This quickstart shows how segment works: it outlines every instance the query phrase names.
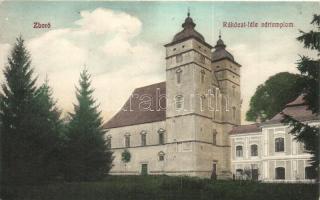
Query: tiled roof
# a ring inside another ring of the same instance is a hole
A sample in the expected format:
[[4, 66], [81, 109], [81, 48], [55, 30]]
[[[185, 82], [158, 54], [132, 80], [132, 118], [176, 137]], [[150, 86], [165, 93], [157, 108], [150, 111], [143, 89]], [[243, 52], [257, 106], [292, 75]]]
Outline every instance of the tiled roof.
[[298, 97], [293, 101], [287, 104], [286, 104], [285, 108], [271, 119], [263, 123], [265, 124], [280, 123], [283, 118], [283, 117], [282, 113], [287, 115], [291, 116], [297, 120], [301, 121], [305, 121], [316, 120], [320, 118], [310, 110], [308, 108], [304, 101], [303, 97], [305, 96], [301, 95]]
[[261, 129], [259, 125], [260, 125], [259, 123], [255, 123], [255, 124], [244, 125], [236, 126], [230, 131], [230, 134], [248, 133], [259, 132], [261, 131]]
[[[138, 88], [135, 89], [130, 97], [119, 112], [115, 115], [107, 122], [102, 126], [106, 129], [127, 126], [160, 121], [165, 120], [166, 113], [165, 109], [159, 109], [166, 107], [166, 98], [158, 98], [166, 94], [166, 83], [164, 82], [154, 84]], [[151, 104], [150, 109], [142, 109], [144, 108], [148, 108], [149, 105], [142, 103], [150, 99], [151, 97]], [[143, 94], [145, 98], [142, 97]]]
[[267, 121], [260, 124], [243, 125], [234, 127], [230, 132], [230, 134], [247, 133], [252, 132], [256, 132], [260, 130], [259, 125], [265, 125], [276, 124], [280, 123], [283, 118], [282, 112], [283, 113], [289, 115], [296, 119], [296, 120], [303, 121], [320, 120], [319, 118], [320, 117], [315, 114], [313, 114], [311, 110], [309, 110], [303, 99], [303, 94], [298, 97], [293, 101], [287, 104], [283, 110], [277, 114], [271, 119]]

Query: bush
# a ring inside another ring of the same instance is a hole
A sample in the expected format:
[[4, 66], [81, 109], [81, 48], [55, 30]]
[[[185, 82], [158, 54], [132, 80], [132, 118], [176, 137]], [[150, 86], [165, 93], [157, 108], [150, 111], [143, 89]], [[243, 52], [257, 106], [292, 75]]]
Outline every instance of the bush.
[[196, 199], [203, 200], [211, 199], [224, 200], [236, 200], [240, 199], [247, 200], [304, 200], [316, 200], [318, 197], [318, 184], [283, 184], [261, 183], [246, 181], [213, 181], [209, 179], [205, 179], [186, 177], [154, 176], [107, 176], [103, 181], [70, 183], [55, 183], [44, 185], [8, 187], [2, 187], [2, 199], [25, 200], [118, 200], [140, 200], [144, 199], [161, 200], [181, 199], [186, 200], [192, 200]]

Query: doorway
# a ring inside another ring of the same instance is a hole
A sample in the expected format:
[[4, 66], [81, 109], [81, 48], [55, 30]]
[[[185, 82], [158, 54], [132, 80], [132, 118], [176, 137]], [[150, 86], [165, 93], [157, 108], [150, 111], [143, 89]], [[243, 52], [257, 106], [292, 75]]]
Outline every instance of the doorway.
[[141, 167], [141, 175], [148, 175], [148, 164], [142, 164]]
[[212, 165], [211, 179], [214, 180], [218, 179], [217, 178], [217, 166], [215, 161]]

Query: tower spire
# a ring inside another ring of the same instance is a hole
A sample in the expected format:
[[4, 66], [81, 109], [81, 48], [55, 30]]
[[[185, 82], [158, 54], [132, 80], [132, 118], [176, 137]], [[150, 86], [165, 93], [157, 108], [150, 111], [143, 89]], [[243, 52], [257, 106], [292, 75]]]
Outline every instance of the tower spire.
[[221, 39], [221, 30], [219, 30], [219, 39]]
[[187, 16], [190, 17], [190, 8], [188, 6], [188, 9]]

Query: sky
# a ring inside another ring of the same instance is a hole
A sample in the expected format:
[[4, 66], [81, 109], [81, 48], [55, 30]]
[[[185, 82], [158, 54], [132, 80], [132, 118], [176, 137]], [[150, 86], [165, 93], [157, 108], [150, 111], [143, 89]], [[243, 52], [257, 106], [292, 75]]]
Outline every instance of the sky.
[[[186, 17], [188, 8], [196, 25], [196, 30], [205, 37], [206, 42], [214, 46], [217, 40], [220, 31], [228, 50], [241, 65], [242, 123], [246, 123], [245, 114], [249, 107], [250, 98], [254, 94], [256, 87], [276, 73], [285, 71], [297, 73], [296, 63], [300, 55], [316, 56], [315, 52], [306, 51], [296, 39], [299, 35], [299, 30], [308, 31], [313, 28], [310, 24], [313, 14], [319, 14], [320, 6], [319, 2], [266, 2], [262, 3], [252, 2], [122, 2], [70, 2], [0, 1], [0, 70], [2, 71], [7, 62], [7, 58], [17, 37], [21, 34], [25, 40], [27, 48], [31, 54], [32, 62], [39, 85], [48, 77], [59, 107], [65, 112], [72, 111], [75, 101], [75, 88], [78, 83], [80, 71], [86, 67], [92, 75], [92, 85], [95, 89], [94, 96], [98, 100], [105, 122], [120, 109], [135, 88], [163, 81], [165, 80], [165, 49], [164, 45], [170, 42], [175, 34], [181, 30], [181, 25]], [[293, 23], [294, 27], [286, 28], [229, 28], [223, 27], [223, 22], [249, 22], [253, 21], [258, 23], [267, 22], [282, 22]], [[50, 22], [50, 28], [33, 28], [35, 22], [46, 24]], [[4, 82], [3, 74], [0, 73], [0, 83]]]

